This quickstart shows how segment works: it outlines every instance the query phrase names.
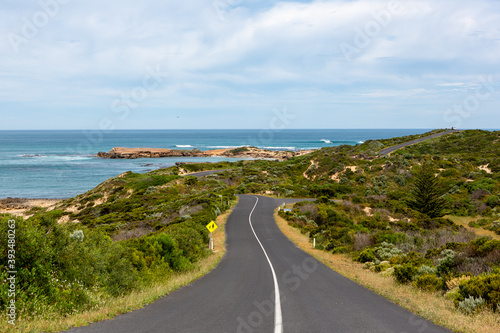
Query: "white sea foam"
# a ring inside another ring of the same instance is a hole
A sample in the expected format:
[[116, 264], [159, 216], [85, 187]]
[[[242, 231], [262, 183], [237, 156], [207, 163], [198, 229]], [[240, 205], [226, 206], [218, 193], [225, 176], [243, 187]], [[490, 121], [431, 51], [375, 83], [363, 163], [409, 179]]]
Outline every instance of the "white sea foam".
[[94, 157], [91, 155], [55, 155], [35, 154], [22, 154], [17, 156], [24, 158], [38, 159], [50, 161], [50, 160], [59, 161], [71, 161], [84, 160], [91, 159]]
[[359, 141], [356, 143], [361, 144], [365, 143], [363, 142], [365, 141]]
[[70, 156], [56, 156], [55, 159], [58, 160], [69, 161], [86, 160], [94, 158], [92, 157], [94, 156], [86, 155], [74, 155]]
[[194, 146], [190, 145], [176, 145], [176, 147], [181, 148], [191, 148]]
[[247, 146], [209, 146], [206, 148], [213, 149], [231, 149], [243, 147], [249, 147]]
[[294, 150], [297, 148], [293, 147], [276, 147], [273, 146], [269, 147], [262, 147], [263, 149], [280, 150]]
[[332, 142], [330, 140], [326, 139], [322, 139], [319, 141], [323, 141], [324, 143], [331, 144]]
[[18, 157], [27, 158], [35, 158], [46, 157], [46, 155], [38, 154], [20, 154], [22, 155], [18, 155]]

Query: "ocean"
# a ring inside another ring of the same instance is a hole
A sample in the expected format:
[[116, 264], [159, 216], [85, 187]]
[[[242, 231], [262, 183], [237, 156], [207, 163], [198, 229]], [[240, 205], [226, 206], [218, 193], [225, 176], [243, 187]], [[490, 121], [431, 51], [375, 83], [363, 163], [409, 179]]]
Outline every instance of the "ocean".
[[102, 159], [94, 156], [100, 151], [108, 151], [114, 147], [137, 147], [206, 150], [210, 149], [239, 147], [247, 145], [276, 150], [293, 150], [314, 149], [345, 144], [354, 145], [370, 139], [379, 139], [424, 133], [430, 130], [420, 129], [375, 129], [349, 130], [175, 130], [115, 130], [104, 133], [97, 131], [0, 131], [0, 198], [8, 197], [58, 199], [69, 198], [88, 191], [107, 179], [129, 170], [141, 173], [173, 165], [177, 162], [213, 162], [236, 159], [224, 158], [176, 158], [121, 160]]

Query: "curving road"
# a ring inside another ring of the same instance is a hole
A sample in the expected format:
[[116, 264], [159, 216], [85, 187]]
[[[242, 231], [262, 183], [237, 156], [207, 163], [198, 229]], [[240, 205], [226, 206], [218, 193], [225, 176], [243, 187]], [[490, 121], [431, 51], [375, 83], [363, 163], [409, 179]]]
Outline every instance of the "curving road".
[[388, 155], [393, 152], [397, 150], [405, 147], [411, 145], [430, 139], [438, 137], [459, 131], [460, 130], [451, 129], [446, 131], [431, 135], [414, 140], [400, 144], [380, 150], [378, 154], [384, 155]]
[[102, 322], [85, 327], [72, 329], [67, 332], [176, 332], [208, 333], [291, 332], [304, 333], [337, 332], [341, 333], [352, 332], [408, 333], [413, 332], [438, 333], [451, 332], [422, 319], [329, 269], [298, 248], [281, 233], [273, 218], [274, 209], [283, 202], [292, 202], [298, 200], [280, 200], [271, 198], [242, 195], [238, 204], [228, 219], [226, 226], [227, 240], [227, 252], [215, 270], [195, 282], [139, 310]]
[[218, 169], [214, 170], [202, 171], [199, 172], [189, 173], [182, 176], [186, 176], [203, 177], [210, 175], [232, 170], [233, 169]]

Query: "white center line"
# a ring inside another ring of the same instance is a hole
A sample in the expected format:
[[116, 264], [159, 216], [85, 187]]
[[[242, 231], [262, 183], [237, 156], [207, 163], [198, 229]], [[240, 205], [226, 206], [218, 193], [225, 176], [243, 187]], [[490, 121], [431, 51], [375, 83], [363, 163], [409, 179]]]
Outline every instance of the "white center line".
[[282, 312], [281, 307], [279, 287], [278, 282], [275, 271], [270, 259], [267, 254], [266, 250], [257, 236], [253, 227], [251, 218], [254, 211], [259, 201], [259, 197], [255, 197], [257, 200], [252, 210], [249, 215], [249, 223], [254, 235], [261, 247], [266, 257], [272, 272], [274, 282], [275, 296], [275, 324], [274, 333], [283, 333]]

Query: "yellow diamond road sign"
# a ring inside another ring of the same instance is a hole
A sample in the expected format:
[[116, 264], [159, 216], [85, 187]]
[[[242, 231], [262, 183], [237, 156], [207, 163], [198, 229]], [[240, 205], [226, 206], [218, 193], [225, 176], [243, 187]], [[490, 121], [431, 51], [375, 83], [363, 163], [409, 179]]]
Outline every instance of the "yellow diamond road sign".
[[218, 227], [214, 221], [211, 221], [206, 227], [211, 233], [218, 228]]

